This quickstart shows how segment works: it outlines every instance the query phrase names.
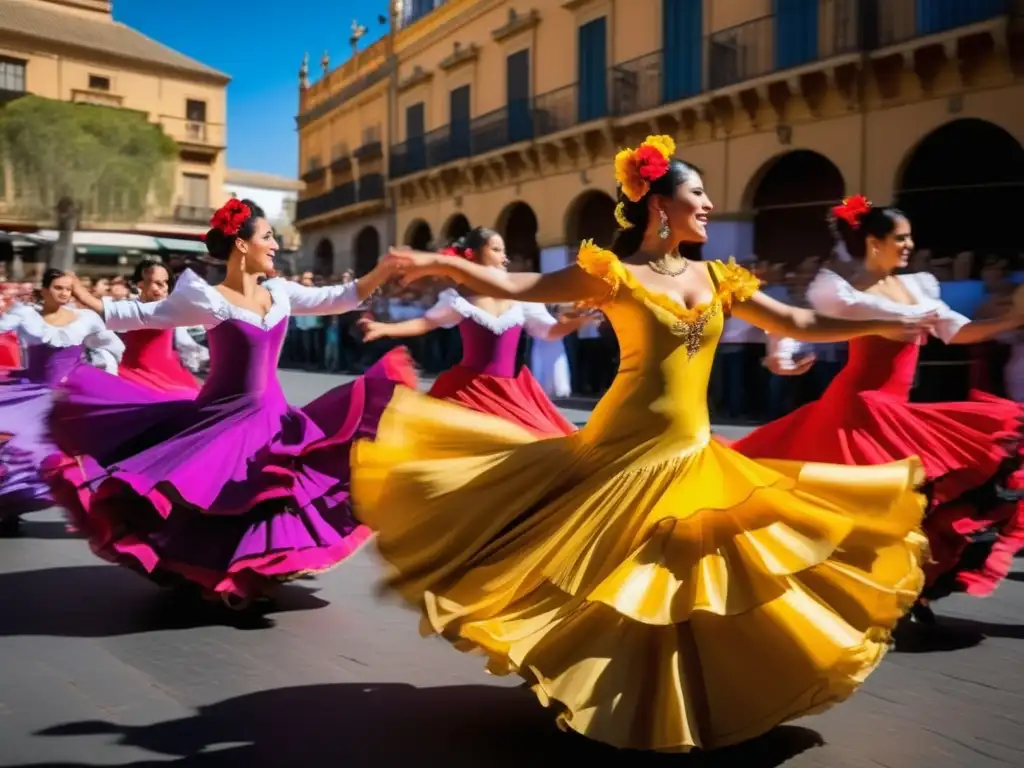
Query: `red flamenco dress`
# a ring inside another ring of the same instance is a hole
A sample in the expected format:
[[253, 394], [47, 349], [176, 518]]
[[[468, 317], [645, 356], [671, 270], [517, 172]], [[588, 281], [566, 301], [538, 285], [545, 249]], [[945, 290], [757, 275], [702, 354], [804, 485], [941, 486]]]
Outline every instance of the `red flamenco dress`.
[[21, 358], [20, 345], [16, 333], [4, 333], [0, 335], [0, 372], [21, 368]]
[[[895, 342], [878, 336], [857, 338], [849, 343], [849, 360], [819, 400], [757, 429], [731, 446], [751, 458], [794, 460], [853, 465], [874, 465], [920, 456], [929, 481], [930, 511], [924, 522], [933, 561], [926, 571], [929, 585], [923, 596], [936, 598], [955, 590], [979, 596], [990, 595], [1009, 571], [1014, 554], [1024, 546], [1019, 489], [1024, 485], [1018, 448], [1024, 428], [1024, 406], [980, 392], [972, 392], [967, 402], [913, 403], [909, 401], [919, 354], [920, 344]], [[887, 319], [936, 311], [940, 319], [935, 334], [947, 344], [969, 320], [940, 301], [938, 281], [928, 273], [900, 275], [900, 279], [917, 302], [910, 306], [858, 290], [834, 272], [822, 270], [807, 291], [812, 308], [826, 316], [855, 319]], [[994, 542], [974, 563], [966, 556], [976, 534], [995, 531]]]
[[125, 350], [118, 372], [122, 378], [144, 387], [166, 394], [190, 398], [198, 394], [200, 385], [195, 377], [182, 362], [175, 344], [181, 344], [185, 347], [183, 351], [189, 354], [196, 354], [194, 347], [207, 351], [190, 337], [184, 328], [174, 329], [144, 329], [120, 334]]
[[427, 317], [442, 326], [459, 328], [463, 350], [461, 362], [439, 376], [428, 394], [433, 397], [456, 403], [478, 412], [494, 415], [521, 426], [539, 437], [560, 437], [573, 433], [577, 429], [559, 412], [527, 367], [515, 370], [518, 345], [523, 331], [541, 339], [557, 322], [541, 304], [517, 302], [498, 317], [473, 304], [453, 289], [447, 289], [439, 295], [438, 303], [428, 311]]

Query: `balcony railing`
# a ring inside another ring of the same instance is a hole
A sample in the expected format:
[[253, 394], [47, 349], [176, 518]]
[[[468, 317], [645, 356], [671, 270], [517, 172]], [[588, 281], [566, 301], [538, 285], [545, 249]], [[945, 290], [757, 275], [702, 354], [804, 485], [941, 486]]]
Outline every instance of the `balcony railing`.
[[806, 0], [793, 11], [766, 16], [704, 36], [703, 45], [677, 46], [668, 51], [656, 51], [611, 67], [604, 78], [589, 78], [509, 105], [461, 123], [445, 126], [390, 147], [390, 178], [400, 178], [457, 160], [494, 151], [516, 143], [549, 136], [604, 117], [621, 117], [650, 110], [710, 91], [726, 88], [779, 72], [975, 23], [1009, 13], [1024, 14], [1024, 0]]
[[221, 148], [226, 146], [226, 137], [225, 126], [221, 124], [210, 123], [169, 116], [160, 116], [160, 122], [165, 133], [180, 144], [213, 148]]
[[902, 43], [915, 38], [944, 32], [961, 27], [989, 20], [1014, 11], [1013, 2], [1005, 0], [894, 0], [884, 0], [876, 5], [876, 44], [880, 47]]
[[309, 219], [333, 211], [353, 205], [357, 200], [356, 186], [354, 182], [346, 182], [323, 194], [314, 197], [298, 200], [296, 207], [296, 221]]
[[383, 150], [382, 143], [378, 140], [374, 140], [366, 143], [356, 149], [354, 155], [358, 162], [366, 162], [378, 159], [383, 156]]
[[386, 183], [383, 174], [376, 173], [361, 176], [358, 183], [358, 198], [359, 202], [365, 202], [385, 199]]

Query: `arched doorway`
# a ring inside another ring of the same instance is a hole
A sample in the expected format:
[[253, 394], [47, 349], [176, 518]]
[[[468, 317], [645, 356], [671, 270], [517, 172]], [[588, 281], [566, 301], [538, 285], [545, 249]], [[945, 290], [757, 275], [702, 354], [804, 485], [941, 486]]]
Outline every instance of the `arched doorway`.
[[356, 277], [361, 277], [370, 272], [376, 266], [380, 255], [380, 236], [378, 230], [372, 226], [366, 226], [357, 233], [354, 244]]
[[953, 256], [964, 251], [975, 251], [975, 272], [985, 257], [992, 254], [1013, 257], [1021, 250], [1019, 218], [1024, 207], [1024, 147], [1004, 129], [981, 119], [967, 118], [952, 121], [931, 132], [912, 150], [899, 173], [896, 185], [896, 203], [911, 219], [917, 248], [927, 248], [937, 256]]
[[430, 227], [424, 220], [416, 220], [410, 224], [406, 232], [404, 243], [414, 249], [419, 250], [429, 250], [433, 244], [433, 235]]
[[532, 208], [524, 202], [518, 201], [506, 207], [499, 216], [496, 228], [505, 241], [507, 254], [512, 268], [528, 271], [540, 271], [540, 250], [537, 242], [538, 220]]
[[314, 262], [314, 270], [315, 274], [323, 276], [329, 276], [333, 274], [334, 268], [334, 248], [332, 242], [328, 239], [324, 238], [318, 244], [315, 251]]
[[468, 220], [463, 214], [455, 214], [449, 218], [442, 229], [443, 236], [446, 244], [453, 242], [458, 239], [464, 237], [472, 229]]
[[596, 245], [607, 248], [611, 245], [618, 227], [614, 217], [616, 201], [605, 192], [590, 190], [577, 197], [569, 207], [566, 218], [566, 236], [570, 250], [574, 251], [583, 240], [592, 239]]
[[[795, 150], [772, 160], [752, 182], [749, 203], [754, 211], [754, 251], [757, 258], [793, 268], [810, 257], [827, 261], [834, 247], [834, 240], [828, 222], [828, 213], [845, 195], [845, 181], [839, 168], [825, 156], [811, 150]], [[747, 254], [736, 254], [738, 259]]]

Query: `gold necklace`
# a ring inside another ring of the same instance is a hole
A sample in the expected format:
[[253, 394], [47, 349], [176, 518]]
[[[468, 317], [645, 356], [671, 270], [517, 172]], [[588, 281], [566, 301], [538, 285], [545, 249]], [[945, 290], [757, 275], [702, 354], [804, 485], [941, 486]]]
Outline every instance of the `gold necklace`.
[[676, 277], [681, 275], [689, 268], [689, 261], [680, 257], [682, 265], [674, 268], [665, 266], [664, 259], [656, 261], [649, 261], [648, 264], [652, 271], [665, 276], [672, 277]]

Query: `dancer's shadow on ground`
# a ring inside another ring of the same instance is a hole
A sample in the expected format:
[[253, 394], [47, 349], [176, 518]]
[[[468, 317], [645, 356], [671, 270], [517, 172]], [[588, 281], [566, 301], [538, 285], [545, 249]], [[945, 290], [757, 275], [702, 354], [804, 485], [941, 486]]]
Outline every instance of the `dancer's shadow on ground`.
[[[73, 723], [48, 729], [36, 737], [116, 735], [121, 743], [179, 759], [172, 762], [199, 768], [309, 766], [343, 764], [357, 768], [412, 764], [440, 768], [551, 766], [602, 758], [621, 767], [673, 765], [688, 768], [775, 768], [797, 754], [823, 744], [817, 732], [787, 725], [746, 744], [705, 754], [693, 753], [687, 756], [617, 751], [573, 734], [562, 733], [554, 726], [552, 711], [539, 706], [532, 693], [524, 689], [487, 686], [457, 686], [419, 689], [406, 684], [370, 684], [304, 686], [265, 691], [229, 699], [201, 709], [193, 716], [143, 727], [123, 726], [101, 721]], [[135, 768], [166, 766], [166, 761], [132, 763]], [[66, 768], [87, 768], [86, 764], [67, 764]]]
[[82, 539], [81, 534], [68, 530], [67, 523], [60, 521], [22, 519], [17, 534], [13, 538], [18, 538], [42, 540]]
[[167, 629], [187, 629], [213, 625], [233, 626], [242, 629], [256, 629], [271, 626], [273, 613], [320, 608], [329, 604], [304, 586], [284, 585], [272, 605], [265, 607], [258, 605], [248, 612], [232, 612], [219, 603], [206, 602], [192, 593], [164, 590], [134, 572], [111, 565], [98, 564], [5, 573], [0, 573], [0, 636], [38, 635], [76, 637], [103, 637], [134, 634]]

